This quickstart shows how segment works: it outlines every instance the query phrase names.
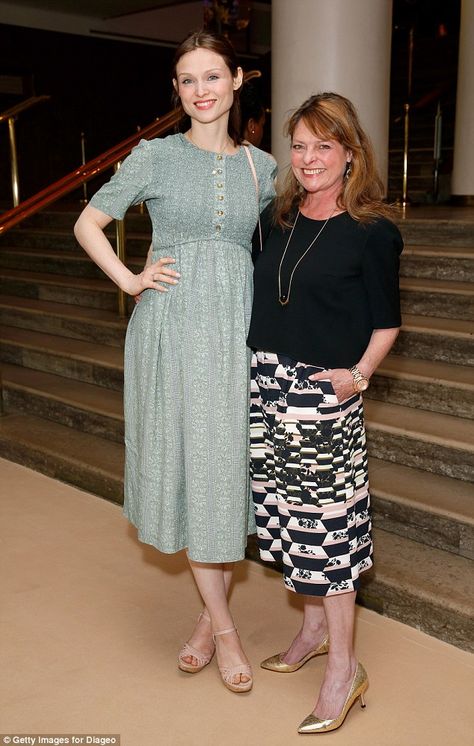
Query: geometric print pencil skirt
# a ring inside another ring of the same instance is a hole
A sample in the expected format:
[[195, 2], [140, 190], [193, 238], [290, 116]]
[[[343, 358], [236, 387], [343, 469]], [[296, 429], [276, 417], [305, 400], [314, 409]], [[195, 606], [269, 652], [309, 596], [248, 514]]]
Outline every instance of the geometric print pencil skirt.
[[359, 574], [372, 567], [372, 544], [366, 444], [362, 397], [358, 394], [339, 404], [330, 381], [309, 381], [308, 376], [325, 369], [295, 361], [284, 355], [257, 351], [252, 360], [251, 417], [250, 421], [252, 490], [256, 517], [259, 550], [262, 560], [283, 562], [285, 586], [290, 590], [306, 595], [327, 596], [358, 590]]

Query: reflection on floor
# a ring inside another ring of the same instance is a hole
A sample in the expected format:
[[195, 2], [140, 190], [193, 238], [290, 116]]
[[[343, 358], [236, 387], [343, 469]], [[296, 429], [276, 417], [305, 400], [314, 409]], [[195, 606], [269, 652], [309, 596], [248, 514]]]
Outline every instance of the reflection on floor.
[[[295, 674], [282, 676], [259, 669], [258, 661], [286, 646], [301, 619], [295, 596], [286, 592], [278, 575], [248, 561], [240, 564], [232, 597], [234, 613], [255, 672], [255, 687], [249, 695], [235, 695], [224, 689], [219, 680], [215, 661], [199, 675], [191, 676], [176, 670], [176, 651], [189, 634], [200, 607], [183, 555], [165, 556], [137, 542], [134, 530], [127, 524], [117, 506], [12, 463], [0, 459], [0, 489], [3, 535], [2, 545], [4, 574], [1, 697], [3, 704], [2, 733], [121, 733], [121, 746], [290, 746], [301, 742], [295, 727], [311, 709], [323, 672], [324, 658], [316, 658]], [[474, 656], [364, 609], [357, 610], [357, 651], [371, 678], [366, 711], [356, 706], [341, 729], [329, 736], [332, 746], [340, 744], [383, 746], [461, 746], [472, 743], [472, 692], [474, 688]]]

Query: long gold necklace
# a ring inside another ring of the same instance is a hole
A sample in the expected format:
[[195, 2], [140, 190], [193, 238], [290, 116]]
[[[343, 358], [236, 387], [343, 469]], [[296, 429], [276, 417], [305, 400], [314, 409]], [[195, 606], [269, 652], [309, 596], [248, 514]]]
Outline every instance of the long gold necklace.
[[[205, 148], [201, 148], [193, 139], [191, 135], [190, 130], [189, 129], [185, 134], [185, 135], [190, 142], [197, 148], [201, 150], [205, 150]], [[225, 153], [230, 144], [229, 138], [226, 144], [222, 151], [217, 151], [217, 154], [222, 157]], [[210, 152], [216, 152], [214, 151], [207, 151]]]
[[282, 306], [286, 306], [289, 302], [290, 298], [292, 282], [294, 274], [298, 266], [308, 253], [319, 237], [325, 228], [330, 219], [333, 215], [337, 208], [335, 207], [318, 232], [315, 237], [308, 246], [300, 258], [296, 263], [290, 275], [287, 294], [283, 294], [281, 287], [281, 269], [290, 243], [300, 214], [299, 209], [281, 258], [278, 270], [278, 298], [279, 302]]

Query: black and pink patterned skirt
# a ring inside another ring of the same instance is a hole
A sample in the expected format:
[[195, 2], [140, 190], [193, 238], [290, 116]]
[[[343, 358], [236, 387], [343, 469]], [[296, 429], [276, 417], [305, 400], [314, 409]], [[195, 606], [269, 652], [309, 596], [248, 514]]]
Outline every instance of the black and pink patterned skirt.
[[251, 429], [251, 473], [259, 549], [262, 560], [283, 562], [285, 584], [288, 589], [305, 595], [326, 596], [353, 591], [359, 587], [359, 574], [372, 567], [372, 544], [366, 444], [362, 397], [358, 394], [339, 404], [329, 380], [309, 381], [309, 376], [324, 369], [295, 361], [283, 355], [259, 351], [252, 359]]

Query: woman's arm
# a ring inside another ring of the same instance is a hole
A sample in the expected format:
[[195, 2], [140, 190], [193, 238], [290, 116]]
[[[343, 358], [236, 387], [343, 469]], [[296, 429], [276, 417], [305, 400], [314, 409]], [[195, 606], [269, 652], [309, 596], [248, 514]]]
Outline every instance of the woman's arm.
[[105, 273], [116, 284], [127, 293], [134, 296], [138, 295], [147, 288], [157, 289], [163, 291], [167, 290], [157, 282], [165, 282], [169, 284], [176, 284], [180, 275], [176, 271], [166, 266], [175, 262], [174, 258], [168, 257], [163, 258], [152, 264], [150, 251], [147, 258], [147, 262], [142, 272], [137, 275], [133, 273], [121, 262], [104, 233], [104, 228], [111, 222], [113, 218], [89, 204], [80, 215], [74, 227], [74, 233], [78, 241], [92, 259]]
[[[365, 377], [369, 379], [391, 349], [399, 333], [399, 327], [394, 328], [382, 329], [374, 329], [367, 347], [359, 362], [356, 363], [357, 367]], [[334, 389], [337, 398], [341, 402], [354, 395], [354, 380], [349, 370], [341, 368], [342, 369], [332, 369], [311, 375], [309, 380], [330, 380]]]

